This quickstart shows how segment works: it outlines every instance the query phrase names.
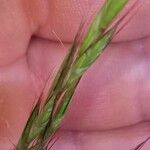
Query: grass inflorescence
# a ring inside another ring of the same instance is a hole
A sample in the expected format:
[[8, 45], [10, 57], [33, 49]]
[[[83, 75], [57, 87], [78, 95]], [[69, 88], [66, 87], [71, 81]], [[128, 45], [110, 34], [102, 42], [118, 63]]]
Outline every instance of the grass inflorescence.
[[59, 127], [64, 117], [69, 104], [70, 104], [73, 95], [79, 82], [83, 75], [96, 60], [110, 43], [117, 32], [118, 28], [119, 21], [113, 24], [117, 16], [122, 10], [128, 2], [128, 0], [106, 0], [104, 4], [101, 9], [97, 13], [97, 14], [89, 27], [87, 32], [83, 38], [82, 32], [84, 24], [82, 23], [76, 35], [67, 55], [66, 56], [57, 74], [48, 92], [47, 97], [44, 104], [41, 109], [41, 95], [29, 118], [23, 132], [17, 145], [17, 150], [43, 150], [47, 149], [47, 146], [55, 134]]

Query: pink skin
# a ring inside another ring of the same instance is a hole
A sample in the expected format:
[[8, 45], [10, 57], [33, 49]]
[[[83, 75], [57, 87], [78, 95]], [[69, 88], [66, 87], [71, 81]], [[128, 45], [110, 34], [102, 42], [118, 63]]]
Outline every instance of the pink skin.
[[[150, 135], [150, 129], [149, 124], [150, 112], [149, 108], [150, 104], [150, 74], [149, 70], [150, 66], [150, 54], [149, 50], [150, 46], [150, 41], [149, 37], [150, 31], [150, 0], [140, 1], [142, 5], [132, 20], [116, 38], [103, 54], [101, 58], [95, 63], [82, 79], [70, 108], [67, 114], [60, 133], [60, 138], [54, 146], [53, 150], [101, 150], [128, 150], [135, 146]], [[16, 0], [8, 1], [2, 0], [0, 3], [0, 92], [0, 150], [8, 150], [14, 146], [10, 142], [16, 143], [23, 128], [33, 105], [35, 102], [49, 74], [52, 79], [58, 67], [62, 61], [71, 42], [76, 32], [82, 16], [86, 15], [87, 9], [94, 10], [102, 5], [103, 0], [67, 0], [63, 1], [57, 0], [36, 1]], [[52, 31], [55, 31], [62, 41], [64, 42], [65, 48], [58, 42], [56, 37]], [[150, 144], [147, 143], [142, 150], [150, 150]], [[94, 13], [91, 10], [89, 14]]]

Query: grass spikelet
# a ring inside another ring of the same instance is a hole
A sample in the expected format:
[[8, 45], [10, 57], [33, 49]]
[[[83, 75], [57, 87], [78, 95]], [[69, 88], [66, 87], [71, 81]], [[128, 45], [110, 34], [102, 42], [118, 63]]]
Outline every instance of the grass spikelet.
[[129, 0], [106, 0], [102, 8], [97, 14], [90, 26], [87, 33], [86, 33], [81, 45], [79, 44], [81, 37], [80, 33], [82, 33], [82, 23], [71, 46], [68, 53], [65, 58], [57, 74], [51, 87], [48, 92], [48, 95], [44, 104], [41, 110], [39, 110], [40, 104], [38, 103], [33, 110], [28, 120], [22, 135], [17, 146], [17, 150], [27, 150], [25, 149], [34, 150], [45, 150], [49, 141], [58, 129], [65, 115], [65, 113], [71, 101], [73, 95], [79, 82], [83, 75], [86, 71], [96, 60], [101, 54], [109, 44], [115, 35], [118, 27], [117, 22], [112, 28], [111, 26], [116, 17], [125, 6]]

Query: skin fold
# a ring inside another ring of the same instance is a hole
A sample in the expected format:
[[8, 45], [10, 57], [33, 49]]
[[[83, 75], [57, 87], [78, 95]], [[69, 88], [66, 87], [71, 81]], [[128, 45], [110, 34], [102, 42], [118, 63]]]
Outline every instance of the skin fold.
[[[129, 150], [145, 139], [150, 135], [150, 125], [149, 121], [150, 117], [150, 74], [149, 70], [150, 66], [150, 37], [149, 39], [150, 31], [150, 0], [139, 1], [139, 8], [134, 17], [116, 37], [110, 45], [102, 55], [88, 71], [82, 79], [75, 94], [69, 110], [58, 134], [59, 139], [52, 148], [54, 150], [106, 150]], [[38, 97], [48, 77], [50, 76], [50, 84], [66, 53], [82, 19], [91, 15], [101, 6], [104, 1], [100, 0], [67, 0], [63, 1], [57, 0], [47, 0], [43, 1], [39, 0], [1, 0], [0, 3], [0, 150], [11, 150], [17, 142], [30, 112]], [[150, 143], [147, 143], [142, 150], [150, 150]], [[131, 0], [126, 8], [129, 8], [134, 0]], [[58, 36], [64, 44], [63, 46], [58, 40]]]

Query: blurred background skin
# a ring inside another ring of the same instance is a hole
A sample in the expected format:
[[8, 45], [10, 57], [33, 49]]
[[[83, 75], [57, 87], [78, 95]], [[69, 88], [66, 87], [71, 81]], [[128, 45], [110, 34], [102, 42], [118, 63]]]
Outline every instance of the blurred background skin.
[[[59, 139], [52, 149], [56, 150], [85, 150], [100, 150], [127, 150], [132, 148], [150, 135], [150, 126], [149, 122], [150, 114], [150, 50], [150, 41], [149, 37], [150, 31], [150, 0], [141, 1], [138, 2], [141, 5], [132, 21], [127, 25], [113, 41], [98, 61], [94, 64], [81, 81], [69, 110], [63, 123], [61, 131], [59, 135]], [[82, 17], [90, 15], [102, 5], [103, 0], [25, 0], [1, 0], [0, 3], [0, 150], [8, 150], [14, 147], [12, 143], [16, 143], [20, 135], [33, 105], [36, 101], [49, 74], [51, 82], [58, 67], [62, 61], [81, 21]], [[55, 32], [65, 45], [61, 45], [54, 33]], [[143, 150], [150, 150], [150, 144], [146, 144]], [[128, 8], [134, 0], [130, 0]]]

